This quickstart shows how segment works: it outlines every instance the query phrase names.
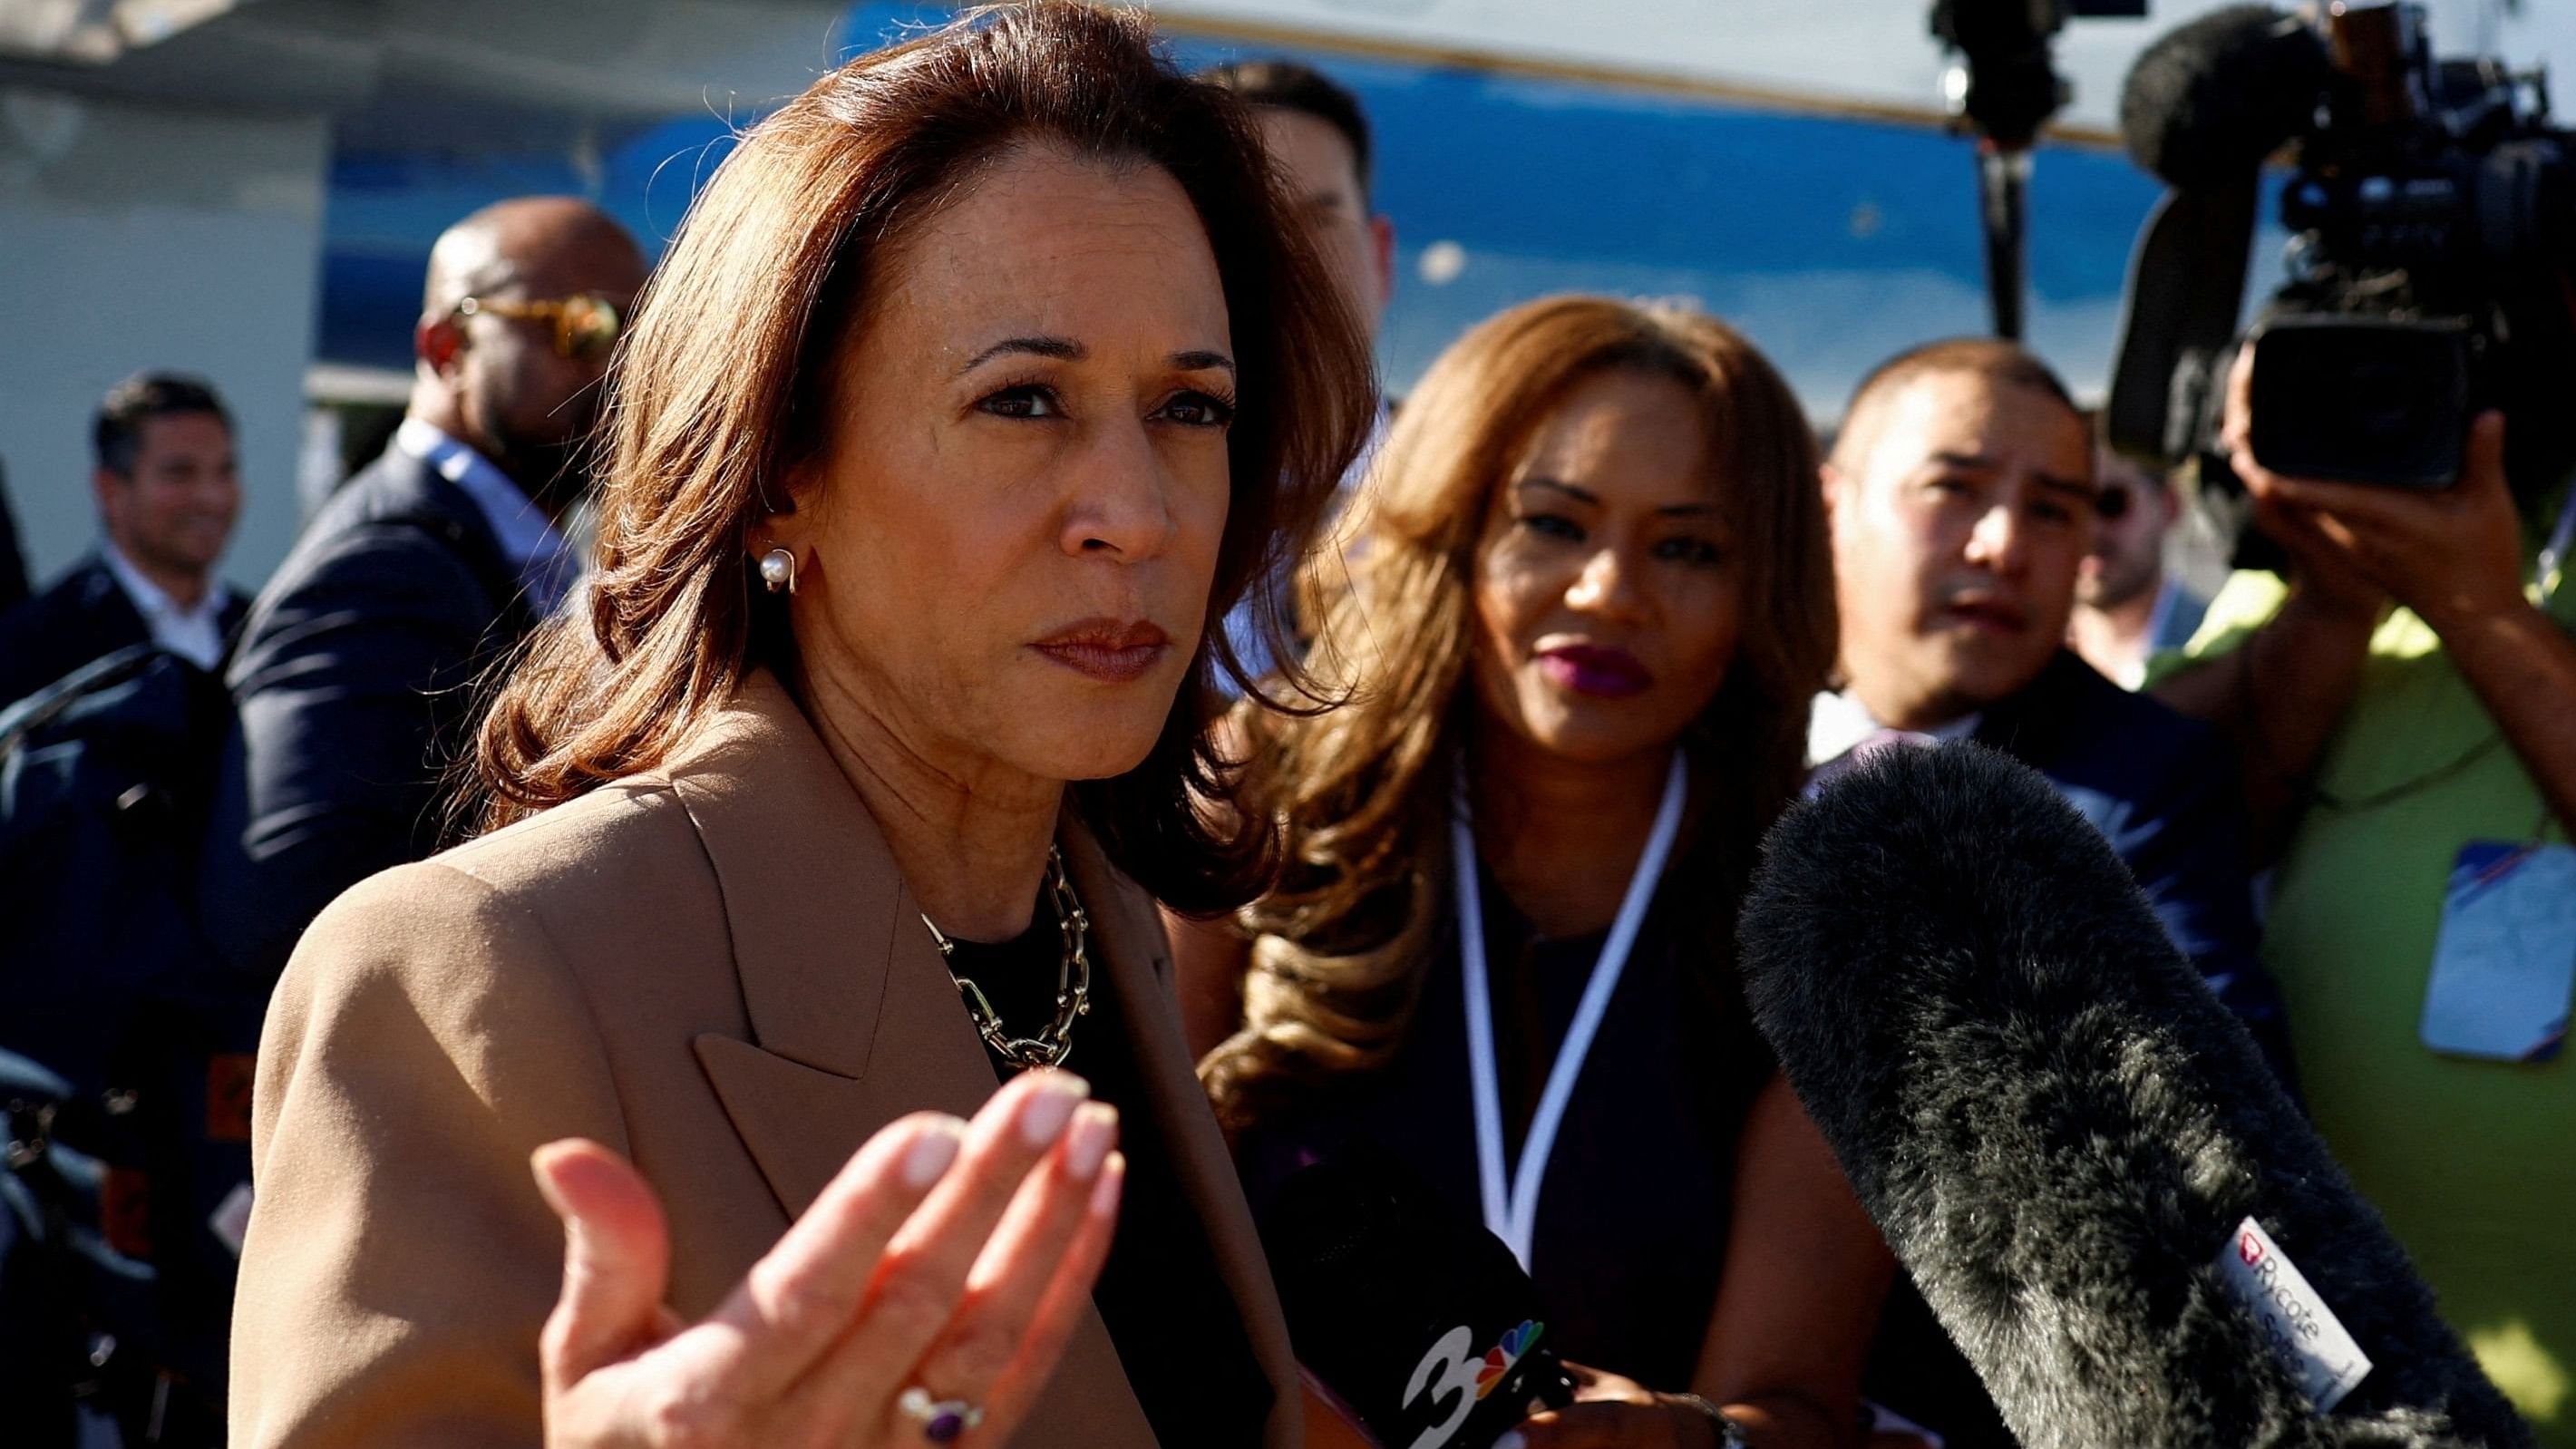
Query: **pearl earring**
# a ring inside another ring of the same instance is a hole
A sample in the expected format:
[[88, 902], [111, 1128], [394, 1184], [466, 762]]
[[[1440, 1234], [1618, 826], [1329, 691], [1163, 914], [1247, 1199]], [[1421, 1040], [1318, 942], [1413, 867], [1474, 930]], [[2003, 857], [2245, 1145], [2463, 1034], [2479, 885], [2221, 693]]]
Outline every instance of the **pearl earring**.
[[774, 547], [761, 556], [758, 563], [758, 572], [767, 590], [772, 593], [794, 593], [796, 585], [797, 566], [795, 554], [783, 547]]

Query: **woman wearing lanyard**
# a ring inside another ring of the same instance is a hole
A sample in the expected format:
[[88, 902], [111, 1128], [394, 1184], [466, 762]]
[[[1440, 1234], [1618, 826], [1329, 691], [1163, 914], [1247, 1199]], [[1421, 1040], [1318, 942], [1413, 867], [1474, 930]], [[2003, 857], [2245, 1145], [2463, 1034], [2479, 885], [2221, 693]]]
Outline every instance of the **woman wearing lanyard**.
[[1707, 316], [1573, 296], [1528, 304], [1483, 324], [1439, 359], [1407, 402], [1372, 481], [1352, 549], [1313, 566], [1306, 583], [1322, 624], [1310, 668], [1349, 702], [1302, 718], [1244, 709], [1233, 720], [1250, 761], [1240, 802], [1286, 826], [1292, 861], [1280, 888], [1224, 922], [1173, 924], [1194, 1048], [1256, 1204], [1293, 1168], [1365, 1142], [1406, 1163], [1512, 1247], [1539, 1283], [1559, 1354], [1604, 1373], [1575, 1408], [1523, 1426], [1528, 1445], [1836, 1445], [1857, 1439], [1859, 1373], [1891, 1263], [1747, 1019], [1732, 970], [1732, 922], [1762, 833], [1799, 787], [1808, 704], [1824, 681], [1836, 636], [1813, 439], [1791, 392], [1747, 342]]

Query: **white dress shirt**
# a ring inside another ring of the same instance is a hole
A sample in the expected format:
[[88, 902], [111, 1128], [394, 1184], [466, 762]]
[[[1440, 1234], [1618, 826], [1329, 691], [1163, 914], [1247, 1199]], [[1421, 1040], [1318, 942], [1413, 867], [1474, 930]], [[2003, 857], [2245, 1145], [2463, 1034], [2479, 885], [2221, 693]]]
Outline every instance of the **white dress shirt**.
[[547, 513], [523, 489], [475, 449], [422, 419], [406, 416], [394, 434], [394, 447], [421, 461], [466, 493], [475, 502], [508, 562], [518, 572], [531, 605], [540, 616], [552, 613], [570, 590], [581, 564]]
[[155, 645], [209, 672], [219, 663], [225, 644], [220, 617], [231, 596], [222, 580], [214, 580], [194, 607], [182, 607], [111, 544], [102, 540], [100, 551], [106, 566], [146, 624]]
[[1970, 738], [1982, 720], [1982, 712], [1975, 712], [1924, 730], [1893, 730], [1880, 725], [1856, 696], [1847, 691], [1819, 693], [1812, 706], [1807, 759], [1812, 770], [1807, 792], [1812, 793], [1876, 749], [1897, 743], [1930, 745]]

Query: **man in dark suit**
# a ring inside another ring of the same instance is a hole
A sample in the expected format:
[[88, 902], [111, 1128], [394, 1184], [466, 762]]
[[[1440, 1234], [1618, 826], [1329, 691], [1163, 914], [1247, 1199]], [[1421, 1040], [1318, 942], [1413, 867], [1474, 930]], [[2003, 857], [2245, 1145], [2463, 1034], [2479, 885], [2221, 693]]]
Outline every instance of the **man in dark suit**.
[[104, 398], [94, 423], [95, 466], [92, 480], [103, 526], [101, 546], [42, 591], [0, 616], [0, 708], [34, 692], [89, 663], [128, 646], [152, 642], [203, 670], [215, 670], [245, 607], [214, 573], [242, 504], [231, 421], [215, 391], [197, 378], [146, 372], [122, 382]]
[[[1818, 698], [1809, 745], [1821, 780], [1859, 754], [1913, 740], [1966, 738], [2010, 754], [2044, 774], [2119, 852], [2176, 944], [2249, 1030], [2285, 1083], [2293, 1074], [2275, 986], [2256, 956], [2259, 935], [2243, 853], [2243, 819], [2233, 760], [2216, 732], [2111, 683], [2064, 646], [2079, 575], [2097, 528], [2094, 439], [2062, 384], [2038, 358], [2007, 342], [1973, 339], [1928, 344], [1884, 364], [1857, 388], [1823, 473], [1837, 580], [1843, 689]], [[1901, 1282], [1886, 1303], [1864, 1392], [1961, 1446], [2011, 1443], [1991, 1402], [1910, 1284]]]
[[2290, 1067], [2276, 990], [2259, 962], [2237, 778], [2224, 741], [2210, 728], [2112, 684], [2064, 646], [2080, 570], [2096, 538], [2094, 455], [2090, 432], [2062, 384], [2038, 358], [2006, 342], [1967, 338], [1920, 347], [1880, 367], [1856, 391], [1824, 473], [1838, 584], [1844, 689], [1819, 700], [1810, 753], [1826, 773], [1852, 751], [1891, 737], [1970, 738], [2011, 754], [2048, 776], [2126, 860], [2177, 945], [2247, 1026], [2286, 1081]]
[[202, 901], [209, 932], [232, 965], [273, 980], [306, 924], [336, 895], [366, 875], [432, 853], [448, 824], [442, 802], [448, 768], [467, 750], [477, 682], [562, 601], [578, 569], [561, 529], [584, 490], [582, 454], [598, 410], [600, 378], [647, 265], [628, 233], [591, 205], [565, 198], [522, 198], [479, 210], [444, 233], [433, 249], [415, 342], [416, 381], [405, 419], [385, 454], [333, 495], [255, 603], [228, 676], [241, 718], [209, 846]]

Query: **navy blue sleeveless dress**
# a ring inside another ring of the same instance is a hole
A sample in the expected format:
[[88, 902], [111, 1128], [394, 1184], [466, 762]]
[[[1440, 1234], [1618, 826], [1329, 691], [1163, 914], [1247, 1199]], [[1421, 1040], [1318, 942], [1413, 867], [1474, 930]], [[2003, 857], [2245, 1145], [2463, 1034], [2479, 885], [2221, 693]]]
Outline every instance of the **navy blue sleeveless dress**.
[[[1710, 1320], [1725, 1252], [1738, 1139], [1750, 1105], [1775, 1065], [1750, 1023], [1731, 967], [1712, 968], [1705, 914], [1713, 905], [1667, 877], [1660, 887], [1577, 1081], [1542, 1180], [1531, 1263], [1559, 1355], [1670, 1392], [1686, 1391]], [[1257, 1210], [1293, 1170], [1364, 1142], [1410, 1165], [1468, 1223], [1481, 1222], [1463, 992], [1452, 901], [1407, 1039], [1384, 1068], [1327, 1082], [1237, 1135], [1237, 1164]], [[1607, 932], [1542, 940], [1486, 874], [1481, 889], [1509, 1173]]]

